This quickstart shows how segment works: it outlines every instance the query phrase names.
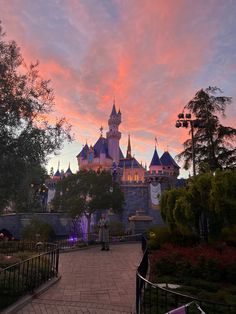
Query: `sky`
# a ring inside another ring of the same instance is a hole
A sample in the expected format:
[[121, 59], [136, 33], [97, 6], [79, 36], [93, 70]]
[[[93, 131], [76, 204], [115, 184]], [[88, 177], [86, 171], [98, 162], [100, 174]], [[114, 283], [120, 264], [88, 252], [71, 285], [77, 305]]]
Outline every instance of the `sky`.
[[[157, 137], [157, 149], [160, 156], [167, 148], [173, 157], [183, 150], [183, 142], [189, 136], [186, 128], [175, 129], [177, 115], [198, 90], [210, 86], [218, 86], [223, 90], [225, 95], [233, 97], [233, 102], [227, 110], [223, 124], [235, 127], [236, 113], [235, 101], [236, 97], [236, 0], [230, 0], [66, 0], [0, 0], [0, 19], [8, 40], [14, 39], [21, 48], [22, 54], [27, 64], [38, 60], [40, 73], [46, 79], [50, 79], [55, 95], [55, 109], [54, 116], [64, 116], [73, 127], [72, 131], [75, 139], [73, 143], [64, 145], [64, 149], [59, 154], [50, 156], [47, 168], [56, 170], [59, 160], [61, 169], [66, 170], [70, 161], [72, 172], [78, 170], [76, 158], [86, 141], [93, 145], [99, 137], [99, 127], [104, 126], [104, 134], [108, 128], [107, 121], [111, 111], [114, 97], [117, 106], [122, 112], [122, 122], [120, 129], [122, 133], [121, 148], [125, 154], [129, 132], [131, 136], [132, 153], [137, 160], [149, 166]], [[182, 171], [181, 176], [187, 176], [186, 172]]]

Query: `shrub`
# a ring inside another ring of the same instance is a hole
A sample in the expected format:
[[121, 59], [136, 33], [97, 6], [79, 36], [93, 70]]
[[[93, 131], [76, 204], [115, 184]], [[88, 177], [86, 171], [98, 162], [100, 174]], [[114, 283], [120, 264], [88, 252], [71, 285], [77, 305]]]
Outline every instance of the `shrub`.
[[216, 249], [204, 246], [200, 246], [191, 248], [183, 247], [175, 247], [170, 245], [166, 245], [161, 249], [150, 255], [151, 264], [153, 268], [153, 272], [159, 276], [168, 275], [172, 274], [175, 277], [181, 280], [181, 277], [185, 277], [188, 276], [194, 278], [206, 280], [213, 282], [225, 281], [234, 284], [236, 283], [236, 250], [231, 248], [226, 247], [224, 250], [224, 254], [222, 254]]
[[167, 227], [153, 226], [148, 230], [148, 237], [149, 239], [148, 244], [150, 249], [153, 250], [158, 249], [164, 244], [170, 242], [171, 234], [168, 228]]
[[0, 258], [0, 268], [4, 268], [3, 269], [7, 267], [18, 263], [22, 261], [21, 260], [19, 257], [13, 256], [7, 256], [1, 255]]
[[192, 246], [198, 244], [200, 239], [199, 238], [196, 234], [191, 233], [187, 233], [183, 234], [178, 231], [175, 231], [171, 233], [170, 242], [171, 243], [174, 245], [185, 246]]
[[236, 226], [231, 226], [233, 227], [225, 228], [222, 229], [220, 237], [222, 241], [225, 241], [228, 245], [235, 246], [236, 248]]
[[26, 240], [37, 241], [48, 241], [52, 238], [54, 237], [54, 231], [51, 225], [50, 225], [39, 220], [35, 218], [34, 217], [31, 221], [30, 225], [26, 226], [22, 231], [22, 238]]
[[226, 266], [224, 270], [225, 272], [225, 276], [226, 280], [232, 283], [232, 284], [236, 284], [236, 260], [235, 262], [230, 264]]

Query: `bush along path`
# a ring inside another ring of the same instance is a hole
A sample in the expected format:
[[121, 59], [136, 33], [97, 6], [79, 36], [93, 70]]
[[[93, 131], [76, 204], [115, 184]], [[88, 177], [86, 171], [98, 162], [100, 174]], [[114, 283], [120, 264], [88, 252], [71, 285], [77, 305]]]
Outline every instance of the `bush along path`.
[[209, 300], [221, 303], [232, 304], [236, 304], [236, 248], [227, 246], [221, 247], [198, 246], [194, 247], [177, 247], [166, 243], [160, 250], [153, 251], [150, 255], [151, 267], [151, 282], [174, 284], [180, 285], [180, 287], [174, 290], [185, 294], [190, 295], [203, 300]]

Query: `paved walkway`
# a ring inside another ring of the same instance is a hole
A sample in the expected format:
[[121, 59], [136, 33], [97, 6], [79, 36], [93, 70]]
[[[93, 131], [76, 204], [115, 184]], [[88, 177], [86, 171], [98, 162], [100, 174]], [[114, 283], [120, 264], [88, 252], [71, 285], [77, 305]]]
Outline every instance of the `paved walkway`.
[[135, 273], [141, 258], [141, 245], [138, 243], [113, 245], [110, 251], [100, 251], [99, 247], [68, 253], [61, 254], [60, 257], [59, 271], [62, 277], [58, 282], [47, 291], [36, 298], [17, 313], [19, 314], [32, 313], [80, 313], [103, 314], [131, 313], [134, 308], [135, 300]]

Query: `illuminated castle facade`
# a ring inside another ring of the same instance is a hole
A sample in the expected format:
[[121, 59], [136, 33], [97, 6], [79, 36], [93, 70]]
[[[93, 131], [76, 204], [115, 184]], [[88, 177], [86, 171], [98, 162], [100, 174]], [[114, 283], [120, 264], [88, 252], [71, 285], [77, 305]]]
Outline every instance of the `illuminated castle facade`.
[[94, 146], [90, 146], [86, 143], [82, 150], [77, 156], [78, 166], [80, 170], [84, 169], [88, 170], [91, 169], [96, 171], [100, 169], [110, 170], [115, 168], [119, 176], [121, 183], [141, 183], [155, 181], [159, 178], [176, 178], [179, 174], [179, 167], [171, 156], [168, 151], [164, 152], [162, 156], [159, 158], [156, 147], [148, 170], [132, 156], [131, 149], [130, 135], [129, 134], [126, 157], [123, 154], [119, 144], [121, 137], [121, 133], [119, 130], [119, 126], [121, 123], [121, 112], [116, 110], [115, 104], [114, 102], [108, 122], [109, 129], [104, 138], [103, 135], [103, 128], [101, 128], [101, 134]]

